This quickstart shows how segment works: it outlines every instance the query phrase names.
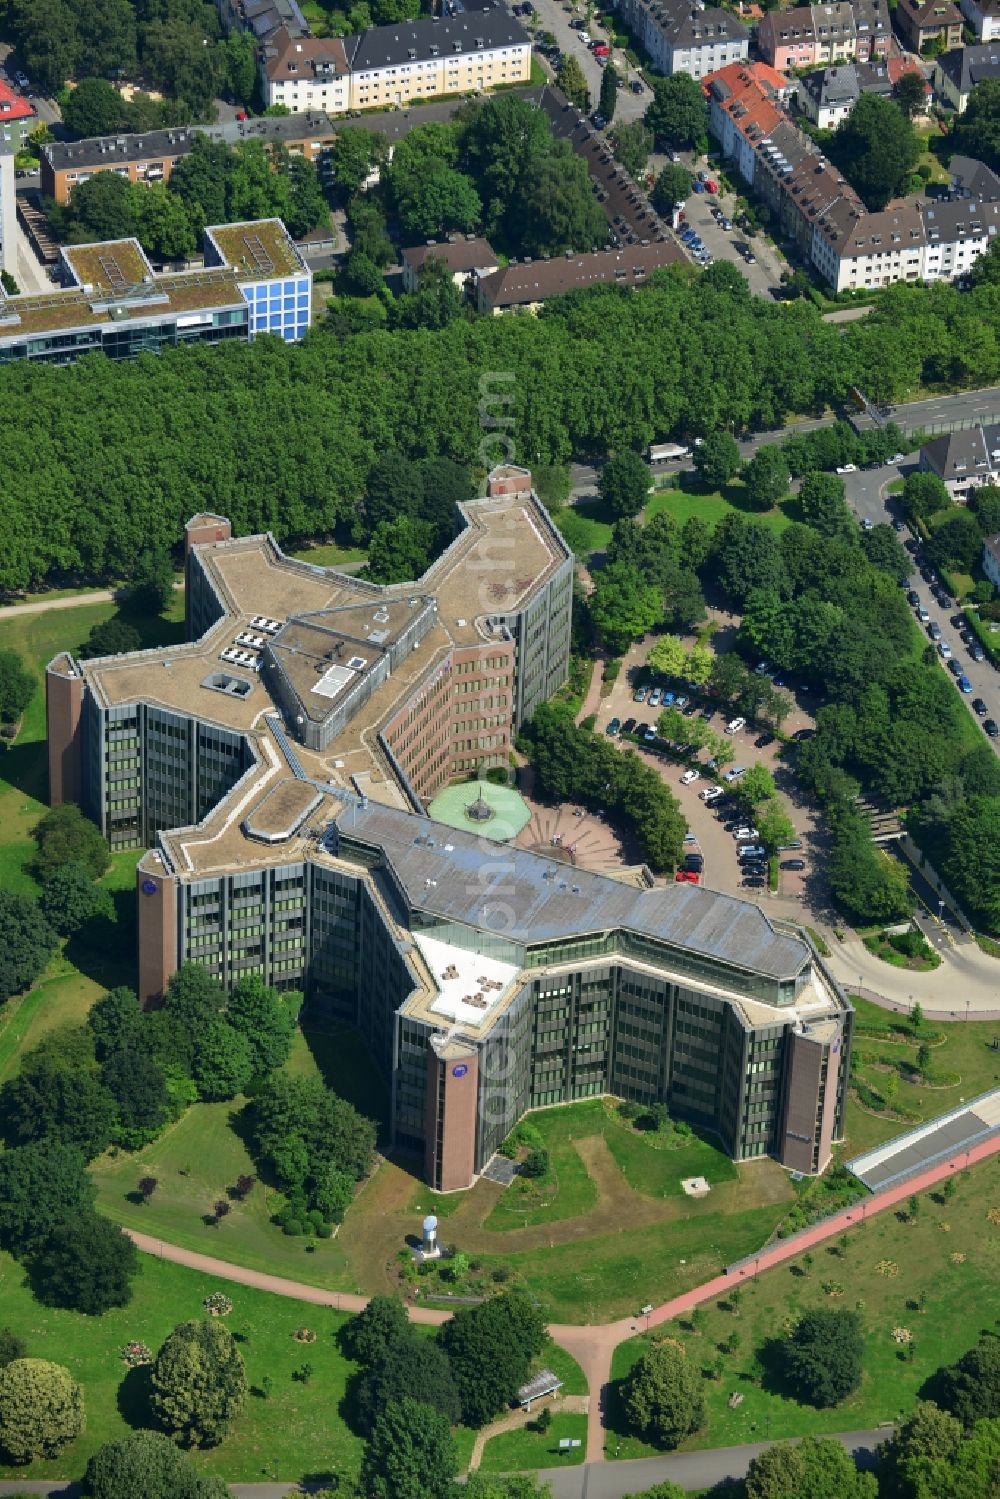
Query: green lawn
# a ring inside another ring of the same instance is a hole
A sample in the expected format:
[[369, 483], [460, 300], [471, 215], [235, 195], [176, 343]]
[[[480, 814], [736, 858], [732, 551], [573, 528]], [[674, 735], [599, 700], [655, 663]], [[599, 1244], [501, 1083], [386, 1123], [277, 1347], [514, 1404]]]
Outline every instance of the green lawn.
[[344, 565], [365, 560], [367, 553], [364, 548], [336, 543], [309, 546], [289, 552], [288, 556], [308, 562], [317, 566], [336, 568]]
[[[925, 1193], [915, 1223], [905, 1223], [888, 1211], [851, 1234], [845, 1256], [819, 1247], [807, 1275], [800, 1264], [779, 1266], [745, 1287], [737, 1314], [714, 1302], [704, 1307], [702, 1326], [696, 1331], [685, 1319], [668, 1324], [660, 1333], [678, 1339], [689, 1357], [703, 1370], [721, 1359], [722, 1379], [706, 1378], [707, 1423], [686, 1447], [723, 1446], [751, 1441], [875, 1427], [879, 1422], [898, 1418], [912, 1408], [922, 1384], [942, 1363], [951, 1362], [976, 1340], [982, 1327], [992, 1324], [1000, 1262], [1000, 1229], [986, 1220], [987, 1209], [1000, 1202], [1000, 1163], [995, 1159], [958, 1178], [954, 1200], [937, 1202]], [[785, 1332], [804, 1309], [816, 1305], [853, 1308], [861, 1312], [867, 1336], [863, 1381], [857, 1392], [835, 1409], [822, 1411], [800, 1404], [782, 1382], [765, 1345]], [[608, 1455], [626, 1458], [650, 1455], [653, 1449], [625, 1431], [618, 1391], [613, 1385], [609, 1414]], [[646, 1344], [643, 1335], [616, 1349], [612, 1378], [621, 1380]], [[911, 1331], [915, 1353], [912, 1363], [901, 1359], [891, 1331], [899, 1326]], [[717, 1345], [735, 1331], [741, 1340], [736, 1355], [720, 1355]], [[730, 1410], [727, 1402], [734, 1391], [745, 1396], [738, 1408]], [[898, 1266], [896, 1274], [885, 1275], [877, 1266]], [[965, 1255], [964, 1262], [952, 1263], [952, 1254]], [[923, 1312], [917, 1303], [926, 1296]]]
[[638, 1193], [655, 1197], [684, 1197], [682, 1181], [693, 1176], [704, 1176], [712, 1186], [739, 1178], [737, 1168], [729, 1156], [711, 1142], [695, 1136], [678, 1142], [672, 1135], [644, 1134], [614, 1124], [605, 1134], [609, 1148], [630, 1186]]
[[[339, 1353], [333, 1334], [345, 1319], [328, 1309], [312, 1307], [238, 1286], [229, 1286], [234, 1308], [226, 1324], [241, 1338], [251, 1386], [259, 1392], [265, 1374], [272, 1381], [269, 1397], [252, 1393], [230, 1436], [220, 1447], [194, 1455], [199, 1467], [231, 1480], [261, 1481], [272, 1476], [289, 1479], [325, 1471], [356, 1473], [362, 1445], [337, 1414], [352, 1367]], [[18, 1470], [0, 1469], [4, 1477], [57, 1478], [81, 1475], [89, 1455], [104, 1441], [125, 1434], [130, 1425], [148, 1424], [142, 1372], [126, 1377], [119, 1350], [129, 1340], [142, 1340], [155, 1352], [175, 1324], [202, 1315], [202, 1299], [222, 1284], [216, 1279], [143, 1255], [132, 1305], [97, 1318], [40, 1308], [23, 1283], [23, 1271], [5, 1255], [0, 1260], [0, 1321], [25, 1339], [31, 1355], [64, 1363], [83, 1386], [88, 1426], [80, 1440], [56, 1459], [36, 1462]], [[295, 1342], [292, 1333], [304, 1325], [318, 1332], [317, 1340], [307, 1346]], [[314, 1374], [306, 1385], [291, 1377], [305, 1361], [313, 1365]]]
[[[494, 1436], [486, 1442], [481, 1463], [482, 1470], [488, 1472], [510, 1472], [584, 1463], [586, 1451], [587, 1416], [580, 1414], [563, 1414], [554, 1407], [551, 1424], [544, 1434], [524, 1427]], [[559, 1439], [572, 1439], [580, 1442], [581, 1446], [560, 1451]], [[536, 1409], [542, 1409], [543, 1401]]]
[[576, 556], [584, 558], [595, 552], [604, 551], [609, 543], [615, 517], [599, 499], [595, 498], [554, 510], [551, 518]]
[[[850, 996], [859, 1016], [853, 1046], [895, 1065], [900, 1080], [892, 1107], [919, 1122], [956, 1108], [961, 1099], [971, 1099], [1000, 1085], [1000, 1053], [991, 1049], [998, 1029], [994, 1021], [960, 1021], [935, 1028], [926, 1023], [924, 1028], [931, 1039], [931, 1086], [915, 1080], [907, 1061], [914, 1064], [919, 1040], [909, 1038], [902, 1028], [891, 1041], [864, 1035], [864, 1025], [884, 1030], [901, 1019], [854, 995]], [[852, 1095], [848, 1103], [846, 1151], [848, 1158], [871, 1148], [912, 1126], [898, 1119], [883, 1118], [864, 1109]], [[859, 1073], [877, 1087], [880, 1074], [862, 1065]]]
[[764, 513], [753, 512], [741, 502], [743, 486], [735, 480], [728, 488], [725, 495], [718, 491], [703, 493], [678, 489], [662, 489], [650, 498], [644, 512], [647, 520], [664, 511], [673, 516], [678, 525], [682, 525], [690, 516], [697, 516], [706, 521], [712, 528], [727, 514], [734, 510], [764, 522], [778, 533], [791, 523], [792, 516], [781, 506]]
[[586, 1395], [589, 1389], [582, 1368], [567, 1352], [558, 1345], [551, 1341], [536, 1361], [537, 1369], [547, 1368], [563, 1380], [562, 1395]]

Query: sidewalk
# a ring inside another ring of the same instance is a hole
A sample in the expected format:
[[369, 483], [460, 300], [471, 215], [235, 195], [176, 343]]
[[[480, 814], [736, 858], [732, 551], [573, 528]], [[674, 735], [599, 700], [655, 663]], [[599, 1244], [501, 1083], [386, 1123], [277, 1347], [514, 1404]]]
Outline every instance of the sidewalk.
[[966, 1018], [967, 1013], [975, 1019], [1000, 1019], [1000, 961], [989, 956], [971, 942], [949, 947], [939, 968], [926, 973], [917, 973], [895, 968], [876, 957], [865, 948], [860, 938], [852, 934], [839, 943], [835, 937], [828, 937], [830, 954], [826, 961], [837, 979], [850, 991], [857, 991], [860, 985], [875, 1001], [908, 1013], [916, 1002], [920, 1003], [928, 1019], [943, 1021]]

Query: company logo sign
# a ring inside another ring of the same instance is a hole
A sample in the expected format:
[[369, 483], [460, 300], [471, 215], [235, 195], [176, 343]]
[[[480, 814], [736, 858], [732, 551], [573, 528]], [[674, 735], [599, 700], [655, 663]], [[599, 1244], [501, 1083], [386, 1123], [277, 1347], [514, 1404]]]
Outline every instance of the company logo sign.
[[467, 1075], [469, 1069], [466, 1064], [458, 1064], [452, 1068], [452, 1074], [454, 1078], [459, 1079]]
[[150, 896], [157, 893], [158, 887], [156, 883], [149, 879], [143, 881], [141, 888], [144, 894]]

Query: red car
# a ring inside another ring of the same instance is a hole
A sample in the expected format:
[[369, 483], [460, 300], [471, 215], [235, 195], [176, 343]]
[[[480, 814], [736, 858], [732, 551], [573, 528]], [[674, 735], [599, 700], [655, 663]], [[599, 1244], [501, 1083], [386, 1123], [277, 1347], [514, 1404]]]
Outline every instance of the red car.
[[610, 57], [610, 48], [607, 44], [599, 43], [592, 48], [595, 57]]
[[675, 875], [675, 882], [687, 882], [696, 884], [700, 884], [700, 877], [698, 873], [692, 870], [686, 870], [682, 869], [677, 871]]

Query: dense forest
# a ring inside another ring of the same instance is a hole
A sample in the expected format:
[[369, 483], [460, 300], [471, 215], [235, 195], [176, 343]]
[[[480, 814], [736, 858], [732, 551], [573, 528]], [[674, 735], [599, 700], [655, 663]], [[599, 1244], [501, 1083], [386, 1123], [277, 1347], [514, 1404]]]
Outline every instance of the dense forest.
[[643, 446], [662, 437], [777, 425], [787, 413], [819, 411], [858, 384], [877, 399], [895, 400], [925, 384], [984, 385], [1000, 379], [1000, 287], [987, 282], [964, 294], [948, 286], [893, 288], [870, 317], [843, 328], [825, 323], [810, 304], [770, 305], [729, 284], [718, 265], [693, 282], [683, 273], [663, 272], [642, 292], [598, 289], [555, 302], [543, 315], [454, 322], [439, 330], [372, 332], [341, 338], [320, 327], [299, 346], [264, 338], [249, 346], [181, 351], [119, 365], [91, 355], [72, 367], [9, 367], [0, 372], [0, 442], [6, 473], [0, 520], [6, 544], [0, 563], [0, 589], [10, 591], [62, 577], [128, 576], [144, 548], [176, 543], [185, 517], [203, 506], [230, 515], [239, 533], [270, 527], [281, 538], [326, 532], [354, 513], [377, 455], [392, 448], [411, 458], [440, 455], [485, 467], [503, 455], [508, 435], [518, 458], [529, 464]]

